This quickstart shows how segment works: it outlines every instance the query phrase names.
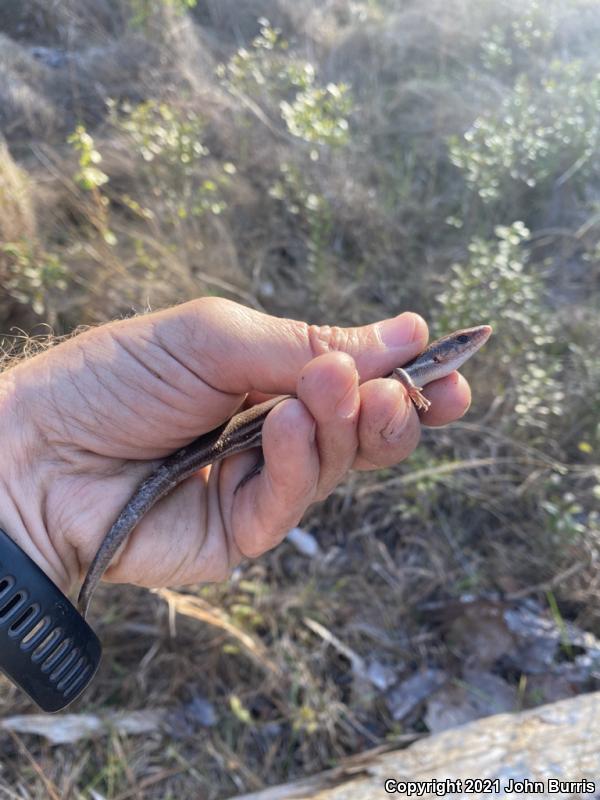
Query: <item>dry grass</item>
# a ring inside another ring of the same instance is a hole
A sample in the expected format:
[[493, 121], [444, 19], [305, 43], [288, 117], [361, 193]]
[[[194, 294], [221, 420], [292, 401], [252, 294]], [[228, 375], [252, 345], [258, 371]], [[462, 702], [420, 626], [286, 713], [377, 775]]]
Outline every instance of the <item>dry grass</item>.
[[[4, 142], [0, 138], [0, 246], [8, 242], [35, 241], [37, 225], [30, 181], [25, 171], [17, 166]], [[15, 313], [15, 301], [3, 292], [0, 296], [0, 319], [9, 320]], [[10, 259], [0, 248], [0, 287], [6, 286], [10, 276]]]
[[4, 242], [13, 242], [22, 239], [34, 240], [36, 235], [36, 219], [30, 182], [25, 171], [18, 167], [12, 157], [5, 143], [0, 141], [0, 239]]

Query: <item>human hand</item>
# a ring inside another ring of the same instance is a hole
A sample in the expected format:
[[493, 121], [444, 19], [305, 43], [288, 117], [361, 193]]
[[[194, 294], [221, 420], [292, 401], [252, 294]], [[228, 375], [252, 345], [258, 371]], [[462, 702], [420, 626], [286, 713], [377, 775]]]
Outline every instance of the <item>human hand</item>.
[[[199, 472], [158, 503], [137, 527], [105, 575], [107, 580], [152, 586], [224, 579], [243, 556], [255, 557], [278, 544], [310, 504], [325, 497], [351, 469], [375, 469], [405, 459], [419, 442], [420, 420], [401, 383], [378, 378], [417, 355], [428, 341], [425, 321], [411, 313], [360, 328], [332, 328], [272, 317], [220, 298], [205, 298], [163, 311], [91, 329], [0, 375], [0, 437], [4, 445], [4, 467], [0, 476], [0, 524], [63, 590], [71, 591], [80, 580], [110, 525], [139, 483], [164, 456], [230, 417], [245, 398], [254, 403], [266, 394], [297, 394], [274, 408], [262, 428], [265, 465], [261, 474], [234, 492], [255, 460], [253, 453], [241, 453]], [[421, 418], [425, 424], [441, 425], [460, 417], [471, 402], [467, 382], [455, 372], [425, 389], [433, 408]]]

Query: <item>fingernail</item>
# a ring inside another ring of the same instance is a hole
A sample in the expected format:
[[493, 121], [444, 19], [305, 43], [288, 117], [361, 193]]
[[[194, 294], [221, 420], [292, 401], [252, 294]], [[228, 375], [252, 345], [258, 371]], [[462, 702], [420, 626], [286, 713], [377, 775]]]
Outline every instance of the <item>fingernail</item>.
[[353, 417], [356, 413], [358, 409], [360, 399], [357, 390], [357, 381], [352, 383], [353, 384], [336, 406], [336, 414], [343, 419], [348, 419]]
[[382, 342], [388, 347], [392, 348], [406, 345], [426, 337], [426, 325], [423, 319], [417, 314], [410, 312], [404, 312], [396, 317], [382, 321], [379, 325], [379, 331]]

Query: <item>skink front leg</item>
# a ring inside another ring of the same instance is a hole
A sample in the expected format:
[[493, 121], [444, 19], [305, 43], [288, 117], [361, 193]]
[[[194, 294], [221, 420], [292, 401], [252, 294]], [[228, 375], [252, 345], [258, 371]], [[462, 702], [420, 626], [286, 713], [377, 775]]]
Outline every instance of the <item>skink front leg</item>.
[[425, 412], [429, 410], [431, 403], [422, 393], [422, 387], [418, 387], [408, 373], [400, 367], [393, 369], [392, 376], [395, 377], [404, 385], [408, 392], [409, 396], [417, 409], [417, 410]]
[[234, 490], [234, 494], [235, 494], [254, 477], [259, 474], [260, 474], [265, 463], [264, 454], [261, 448], [257, 457], [257, 461], [241, 479]]

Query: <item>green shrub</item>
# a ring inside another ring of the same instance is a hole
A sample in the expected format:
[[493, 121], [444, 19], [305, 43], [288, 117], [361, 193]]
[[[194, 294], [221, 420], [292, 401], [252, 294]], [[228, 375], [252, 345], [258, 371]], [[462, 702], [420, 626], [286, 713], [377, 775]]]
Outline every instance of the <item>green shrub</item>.
[[252, 40], [251, 49], [239, 48], [226, 64], [220, 64], [217, 68], [216, 73], [222, 84], [232, 90], [243, 92], [253, 96], [262, 94], [265, 89], [271, 92], [286, 92], [295, 87], [302, 89], [311, 85], [314, 78], [314, 68], [312, 64], [291, 62], [288, 51], [289, 44], [281, 35], [281, 31], [271, 26], [268, 20], [260, 18], [260, 33]]
[[481, 37], [482, 60], [485, 67], [496, 77], [516, 67], [522, 70], [530, 71], [535, 68], [537, 59], [544, 59], [552, 52], [558, 24], [559, 3], [554, 0], [527, 0], [521, 6], [496, 9], [500, 15], [507, 12], [507, 17], [492, 25]]
[[543, 274], [538, 266], [529, 262], [525, 245], [530, 233], [521, 221], [509, 226], [497, 226], [495, 240], [491, 241], [476, 236], [469, 245], [469, 259], [465, 264], [454, 264], [448, 286], [437, 298], [442, 307], [438, 322], [445, 331], [486, 321], [494, 326], [499, 346], [498, 362], [514, 377], [514, 385], [507, 390], [515, 411], [507, 419], [515, 418], [519, 426], [547, 429], [551, 415], [559, 416], [563, 410], [564, 394], [560, 377], [560, 360], [557, 356], [560, 340], [557, 320], [546, 306]]
[[316, 71], [314, 65], [295, 57], [289, 53], [289, 44], [281, 35], [281, 31], [271, 26], [267, 19], [259, 20], [261, 26], [260, 33], [253, 41], [251, 49], [240, 48], [226, 65], [222, 63], [217, 69], [217, 74], [224, 86], [234, 93], [243, 93], [264, 102], [278, 112], [292, 135], [313, 145], [341, 146], [348, 142], [348, 116], [352, 109], [352, 100], [349, 88], [346, 84], [329, 83], [325, 88], [316, 85]]
[[69, 274], [66, 267], [57, 255], [40, 250], [33, 242], [23, 240], [15, 242], [10, 242], [0, 245], [0, 252], [4, 253], [9, 263], [9, 276], [3, 283], [4, 287], [18, 302], [31, 307], [36, 314], [52, 318], [52, 309], [49, 299], [48, 293], [54, 290], [66, 291]]
[[350, 112], [352, 105], [347, 85], [331, 83], [325, 88], [309, 87], [298, 93], [293, 102], [282, 101], [280, 105], [281, 113], [291, 134], [314, 144], [324, 144], [332, 146], [340, 146], [348, 143], [349, 137], [347, 116]]
[[184, 174], [188, 174], [195, 164], [209, 153], [201, 139], [204, 126], [203, 118], [194, 111], [177, 109], [167, 103], [149, 100], [134, 106], [124, 103], [117, 111], [114, 103], [110, 104], [112, 120], [117, 128], [128, 135], [137, 154], [146, 162], [160, 161], [177, 168]]
[[580, 64], [554, 61], [545, 77], [538, 80], [527, 75], [518, 76], [512, 91], [494, 109], [480, 115], [462, 137], [451, 137], [450, 142], [450, 158], [453, 164], [463, 171], [468, 187], [487, 203], [498, 201], [507, 196], [512, 203], [515, 186], [529, 189], [544, 188], [554, 181], [564, 183], [571, 178], [579, 188], [599, 171], [597, 154], [600, 131], [600, 74], [586, 75]]
[[170, 9], [174, 11], [178, 14], [183, 14], [197, 5], [198, 0], [130, 0], [131, 15], [131, 24], [135, 27], [145, 27], [152, 18], [160, 14], [161, 11]]
[[108, 182], [108, 177], [98, 166], [102, 160], [102, 156], [96, 148], [92, 137], [87, 131], [83, 125], [78, 125], [73, 133], [69, 136], [67, 140], [79, 154], [79, 170], [75, 173], [74, 178], [81, 188], [88, 191], [101, 187]]
[[306, 235], [307, 257], [307, 265], [311, 273], [319, 280], [328, 274], [327, 267], [327, 253], [333, 226], [333, 212], [328, 199], [315, 187], [310, 175], [302, 172], [297, 166], [285, 162], [280, 165], [280, 176], [269, 189], [270, 196], [281, 202], [286, 212], [297, 218], [295, 225], [303, 229]]
[[[203, 141], [204, 121], [201, 115], [187, 107], [178, 107], [152, 99], [134, 106], [126, 103], [119, 107], [111, 103], [111, 120], [116, 129], [125, 135], [131, 145], [132, 152], [140, 161], [139, 177], [154, 198], [164, 205], [165, 219], [171, 222], [188, 218], [201, 216], [207, 213], [220, 214], [228, 207], [222, 190], [229, 185], [231, 175], [235, 173], [235, 166], [228, 162], [223, 163], [216, 175], [209, 171], [206, 161], [209, 152]], [[143, 210], [144, 204], [129, 197], [127, 204], [131, 209], [133, 203]]]
[[100, 189], [110, 181], [108, 175], [101, 170], [98, 165], [102, 162], [102, 157], [95, 145], [93, 137], [89, 134], [84, 126], [80, 124], [66, 140], [79, 155], [79, 169], [75, 173], [73, 177], [78, 186], [91, 196], [91, 208], [86, 210], [89, 221], [101, 236], [105, 243], [111, 247], [117, 244], [117, 239], [114, 233], [110, 228], [108, 219], [109, 215], [109, 199]]

